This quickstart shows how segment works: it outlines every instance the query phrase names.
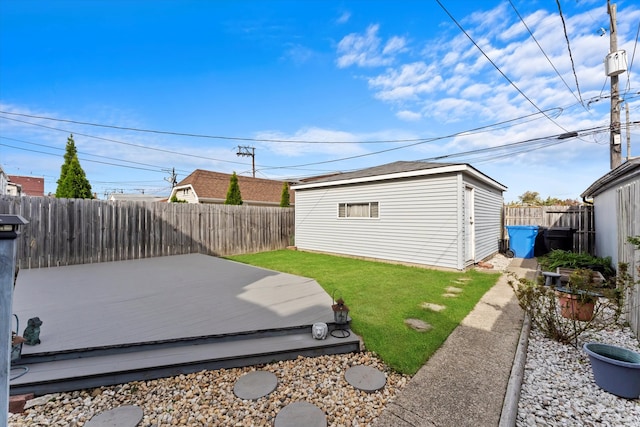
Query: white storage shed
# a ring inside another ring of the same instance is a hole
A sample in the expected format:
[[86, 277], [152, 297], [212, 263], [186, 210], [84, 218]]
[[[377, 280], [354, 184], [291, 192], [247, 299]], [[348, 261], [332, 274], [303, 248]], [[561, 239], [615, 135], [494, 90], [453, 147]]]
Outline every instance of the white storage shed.
[[296, 194], [295, 221], [295, 245], [300, 249], [443, 268], [461, 270], [496, 253], [499, 249], [502, 226], [503, 193], [506, 187], [467, 164], [398, 161], [393, 163], [346, 173], [309, 179], [292, 187]]

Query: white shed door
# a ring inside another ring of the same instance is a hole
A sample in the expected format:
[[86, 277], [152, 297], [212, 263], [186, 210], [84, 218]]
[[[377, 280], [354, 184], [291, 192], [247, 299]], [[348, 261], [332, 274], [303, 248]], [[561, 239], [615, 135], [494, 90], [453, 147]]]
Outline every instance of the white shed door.
[[474, 202], [474, 189], [470, 187], [465, 187], [464, 207], [465, 227], [465, 239], [464, 243], [465, 247], [465, 260], [467, 265], [475, 262], [475, 233]]

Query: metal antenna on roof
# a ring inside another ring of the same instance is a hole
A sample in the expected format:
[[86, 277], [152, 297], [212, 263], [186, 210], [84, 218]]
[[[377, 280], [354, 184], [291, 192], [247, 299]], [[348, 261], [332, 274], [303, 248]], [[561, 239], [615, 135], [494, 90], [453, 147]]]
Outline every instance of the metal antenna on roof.
[[253, 178], [255, 178], [255, 147], [245, 146], [238, 146], [237, 156], [247, 156], [252, 157], [252, 164]]
[[177, 175], [175, 172], [175, 168], [171, 168], [173, 169], [170, 171], [167, 169], [163, 169], [163, 171], [170, 173], [170, 176], [169, 177], [165, 177], [164, 180], [169, 182], [172, 186], [172, 188], [176, 186], [177, 182]]

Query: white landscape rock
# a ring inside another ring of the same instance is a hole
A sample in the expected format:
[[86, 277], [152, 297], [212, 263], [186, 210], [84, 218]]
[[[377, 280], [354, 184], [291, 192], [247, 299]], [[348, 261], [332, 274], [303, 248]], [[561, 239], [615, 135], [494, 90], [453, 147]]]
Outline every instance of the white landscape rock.
[[603, 342], [640, 352], [640, 345], [629, 328], [612, 327], [598, 332], [585, 332], [579, 337], [578, 348], [545, 338], [538, 330], [531, 330], [524, 375], [519, 404], [516, 426], [624, 426], [633, 427], [640, 426], [640, 399], [631, 400], [618, 397], [599, 388], [595, 383], [588, 357], [581, 348], [585, 342]]

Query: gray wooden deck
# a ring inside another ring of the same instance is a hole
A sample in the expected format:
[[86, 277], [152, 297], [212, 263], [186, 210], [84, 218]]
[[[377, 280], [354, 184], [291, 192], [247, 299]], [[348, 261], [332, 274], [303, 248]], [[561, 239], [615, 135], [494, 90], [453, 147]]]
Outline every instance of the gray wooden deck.
[[20, 271], [14, 292], [13, 310], [19, 317], [21, 334], [29, 318], [37, 316], [43, 321], [39, 346], [23, 346], [22, 359], [16, 363], [30, 367], [29, 373], [10, 383], [12, 394], [29, 391], [39, 394], [184, 373], [202, 369], [239, 366], [305, 355], [328, 354], [358, 350], [358, 338], [317, 340], [312, 339], [310, 325], [317, 322], [332, 324], [331, 297], [312, 279], [272, 271], [200, 254], [174, 256]]

